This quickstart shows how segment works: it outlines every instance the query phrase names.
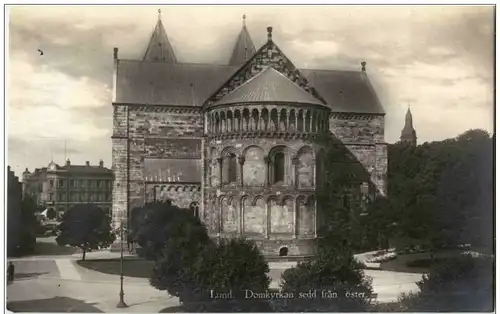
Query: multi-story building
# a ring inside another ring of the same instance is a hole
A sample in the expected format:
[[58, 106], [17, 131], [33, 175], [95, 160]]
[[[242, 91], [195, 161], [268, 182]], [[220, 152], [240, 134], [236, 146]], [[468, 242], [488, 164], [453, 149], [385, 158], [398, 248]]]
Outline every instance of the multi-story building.
[[65, 165], [61, 166], [52, 161], [45, 168], [37, 169], [31, 174], [27, 168], [23, 175], [23, 194], [33, 196], [39, 205], [43, 205], [48, 209], [52, 208], [60, 214], [69, 208], [75, 205], [85, 203], [93, 203], [109, 213], [111, 209], [113, 173], [110, 169], [104, 167], [103, 161], [100, 161], [98, 166], [92, 165], [87, 161], [85, 165], [72, 165], [68, 158]]
[[[169, 199], [180, 207], [192, 209], [203, 221], [212, 237], [228, 237], [243, 236], [254, 240], [266, 256], [288, 255], [303, 256], [314, 254], [318, 228], [322, 220], [315, 198], [324, 173], [324, 162], [339, 162], [325, 159], [325, 146], [335, 145], [343, 148], [349, 162], [359, 164], [363, 170], [355, 185], [359, 191], [367, 188], [385, 195], [387, 164], [387, 145], [384, 139], [384, 111], [370, 82], [364, 61], [358, 71], [318, 69], [298, 69], [273, 40], [271, 26], [267, 30], [267, 41], [257, 51], [245, 24], [236, 40], [228, 65], [181, 63], [176, 57], [160, 18], [142, 60], [118, 59], [118, 49], [114, 48], [112, 157], [115, 177], [113, 192], [113, 220], [115, 225], [126, 222], [132, 209], [152, 200]], [[319, 144], [318, 138], [329, 138], [328, 143]]]
[[21, 220], [22, 187], [18, 177], [11, 170], [9, 165], [7, 168], [7, 238], [7, 251], [9, 255], [15, 253], [18, 246], [20, 242], [20, 233], [22, 221]]

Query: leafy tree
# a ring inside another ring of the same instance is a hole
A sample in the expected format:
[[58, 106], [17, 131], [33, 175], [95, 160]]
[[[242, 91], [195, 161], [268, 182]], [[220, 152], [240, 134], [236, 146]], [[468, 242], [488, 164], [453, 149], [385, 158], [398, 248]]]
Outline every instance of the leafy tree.
[[417, 284], [420, 291], [416, 293], [404, 294], [400, 297], [401, 310], [406, 311], [422, 312], [426, 311], [437, 312], [462, 312], [466, 311], [477, 312], [487, 311], [491, 312], [493, 309], [493, 273], [494, 263], [492, 258], [488, 257], [474, 257], [468, 254], [465, 254], [458, 258], [449, 259], [436, 265], [431, 270], [429, 274], [424, 274], [422, 280]]
[[[317, 260], [301, 263], [295, 267], [287, 270], [282, 274], [281, 281], [282, 293], [293, 293], [293, 298], [277, 300], [274, 304], [277, 310], [291, 312], [327, 311], [331, 312], [346, 311], [364, 311], [370, 306], [372, 298], [371, 280], [365, 276], [362, 270], [362, 265], [355, 260], [351, 251], [348, 246], [339, 246], [328, 252], [324, 249]], [[307, 293], [314, 292], [314, 297], [301, 297], [299, 293]]]
[[57, 226], [56, 231], [57, 239], [56, 237], [57, 244], [63, 246], [68, 245], [82, 249], [83, 253], [82, 260], [85, 260], [86, 252], [97, 249], [107, 247], [112, 244], [116, 237], [112, 231], [110, 226], [111, 222], [110, 217], [100, 208], [92, 204], [81, 204], [74, 206], [63, 214], [61, 223]]
[[[166, 290], [172, 295], [182, 298], [181, 291], [189, 285], [189, 279], [186, 272], [188, 268], [192, 266], [202, 250], [207, 246], [213, 245], [209, 237], [206, 229], [196, 216], [195, 218], [191, 213], [168, 204], [163, 204], [168, 207], [162, 210], [171, 211], [173, 221], [168, 222], [168, 225], [162, 226], [160, 230], [156, 233], [159, 239], [163, 239], [164, 243], [151, 244], [147, 247], [149, 256], [154, 257], [155, 263], [150, 280], [151, 285], [160, 290]], [[152, 252], [155, 248], [160, 248], [160, 252]]]
[[38, 207], [35, 201], [32, 197], [24, 197], [21, 203], [21, 223], [20, 240], [19, 253], [26, 254], [33, 253], [35, 249], [36, 239], [36, 235], [40, 225], [36, 217], [36, 213], [38, 209]]
[[47, 218], [52, 220], [52, 219], [56, 218], [57, 214], [57, 213], [53, 208], [49, 208], [47, 211]]
[[[251, 296], [257, 293], [265, 293], [269, 287], [270, 280], [267, 274], [269, 268], [267, 263], [255, 244], [244, 239], [222, 240], [219, 245], [207, 245], [191, 267], [186, 268], [185, 273], [186, 278], [190, 278], [189, 282], [181, 292], [184, 309], [189, 312], [268, 312], [272, 310], [267, 299], [257, 299]], [[231, 298], [217, 298], [223, 293], [230, 294]]]
[[196, 243], [203, 243], [207, 242], [209, 238], [205, 227], [197, 217], [193, 216], [191, 212], [186, 209], [182, 209], [175, 206], [169, 201], [165, 202], [155, 202], [146, 204], [143, 208], [135, 208], [132, 213], [132, 235], [135, 241], [141, 246], [141, 250], [137, 252], [141, 255], [140, 256], [150, 260], [156, 260], [162, 253], [162, 251], [169, 239], [173, 237], [179, 237], [179, 231], [183, 236], [187, 232], [181, 228], [189, 228], [190, 236]]

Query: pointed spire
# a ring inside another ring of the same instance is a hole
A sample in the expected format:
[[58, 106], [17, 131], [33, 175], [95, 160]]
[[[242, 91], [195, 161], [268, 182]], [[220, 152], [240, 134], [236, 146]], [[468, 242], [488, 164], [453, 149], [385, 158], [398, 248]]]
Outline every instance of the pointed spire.
[[173, 63], [177, 63], [177, 60], [161, 20], [161, 8], [158, 11], [158, 21], [156, 26], [151, 37], [150, 41], [143, 59], [145, 61], [161, 61]]
[[230, 60], [229, 65], [233, 65], [236, 66], [241, 65], [244, 63], [255, 54], [256, 50], [252, 40], [246, 26], [246, 15], [243, 15], [242, 19], [243, 23], [242, 29], [238, 37], [231, 56]]
[[412, 116], [409, 104], [408, 106], [407, 113], [406, 112], [405, 120], [405, 124], [403, 130], [402, 130], [400, 139], [402, 142], [409, 143], [415, 146], [417, 141], [416, 132], [413, 126]]

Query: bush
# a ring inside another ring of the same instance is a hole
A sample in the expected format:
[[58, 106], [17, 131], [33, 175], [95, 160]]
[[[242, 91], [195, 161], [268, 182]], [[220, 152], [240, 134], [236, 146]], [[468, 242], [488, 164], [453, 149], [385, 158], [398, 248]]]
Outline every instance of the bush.
[[[179, 208], [175, 206], [169, 201], [165, 202], [155, 202], [146, 204], [144, 207], [136, 208], [132, 211], [132, 238], [142, 247], [138, 252], [139, 256], [151, 260], [155, 260], [163, 254], [163, 249], [170, 238], [175, 237], [186, 237], [188, 233], [191, 240], [197, 243], [207, 243], [209, 239], [206, 229], [199, 219], [191, 214], [188, 210]], [[181, 228], [189, 228], [184, 230]]]
[[[334, 312], [343, 311], [364, 311], [371, 305], [372, 293], [371, 280], [365, 276], [362, 270], [363, 265], [356, 261], [350, 251], [349, 249], [328, 253], [324, 252], [319, 256], [317, 260], [299, 264], [295, 267], [287, 270], [282, 274], [282, 292], [293, 293], [294, 297], [290, 299], [283, 299], [273, 302], [276, 311], [300, 312], [309, 311], [330, 311]], [[311, 298], [300, 298], [299, 293], [307, 293], [312, 292], [316, 295]]]
[[400, 300], [402, 310], [407, 311], [427, 311], [438, 312], [443, 311], [456, 312], [471, 311], [476, 312], [493, 310], [493, 270], [494, 264], [492, 259], [488, 257], [475, 257], [467, 254], [453, 259], [447, 259], [445, 262], [436, 264], [430, 271], [429, 274], [424, 274], [421, 281], [417, 284], [419, 288], [419, 293], [401, 295]]
[[[190, 278], [190, 285], [186, 285], [181, 293], [184, 307], [187, 312], [270, 312], [271, 308], [267, 298], [259, 299], [248, 297], [251, 293], [264, 293], [268, 291], [270, 280], [267, 274], [269, 267], [263, 256], [254, 243], [241, 239], [222, 240], [219, 245], [206, 246], [195, 263], [186, 270], [186, 278]], [[222, 295], [231, 296], [231, 298], [225, 297], [217, 298]]]

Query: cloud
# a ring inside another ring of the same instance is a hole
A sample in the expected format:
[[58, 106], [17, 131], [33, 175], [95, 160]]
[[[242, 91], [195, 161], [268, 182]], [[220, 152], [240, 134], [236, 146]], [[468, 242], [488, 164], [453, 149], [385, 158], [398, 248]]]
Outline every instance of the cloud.
[[[298, 68], [342, 69], [359, 70], [361, 61], [368, 61], [367, 71], [386, 112], [386, 141], [391, 142], [398, 140], [404, 121], [404, 116], [410, 99], [419, 141], [440, 140], [457, 135], [470, 128], [493, 129], [494, 6], [250, 6], [179, 6], [162, 7], [162, 19], [178, 60], [182, 62], [227, 64], [241, 25], [241, 14], [247, 14], [247, 26], [257, 49], [266, 42], [267, 26], [273, 26], [273, 39]], [[145, 6], [16, 6], [9, 9], [8, 109], [9, 163], [32, 167], [47, 163], [64, 137], [78, 151], [70, 154], [83, 163], [87, 160], [111, 160], [112, 109], [110, 104], [113, 47], [119, 47], [119, 58], [141, 59], [157, 19], [156, 7]], [[41, 57], [37, 49], [45, 50]], [[31, 153], [33, 148], [41, 153]]]

